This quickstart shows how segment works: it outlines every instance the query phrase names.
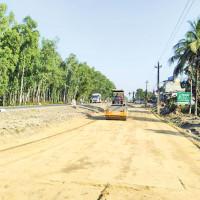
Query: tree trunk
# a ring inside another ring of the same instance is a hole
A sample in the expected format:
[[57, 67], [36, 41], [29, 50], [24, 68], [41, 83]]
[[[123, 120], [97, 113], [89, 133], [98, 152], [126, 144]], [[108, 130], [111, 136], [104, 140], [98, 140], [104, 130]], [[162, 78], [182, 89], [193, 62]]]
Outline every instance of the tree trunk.
[[17, 103], [17, 91], [15, 91], [14, 98], [14, 105], [18, 104]]
[[36, 100], [38, 104], [40, 101], [40, 85], [39, 83], [36, 95]]
[[46, 88], [45, 95], [45, 101], [49, 101], [48, 96], [48, 88]]
[[49, 88], [49, 103], [51, 100], [51, 92]]
[[21, 105], [22, 101], [22, 97], [23, 87], [24, 73], [25, 64], [24, 62], [23, 68], [21, 80], [21, 84], [20, 93], [19, 105]]
[[20, 99], [19, 104], [20, 106], [22, 102], [22, 98], [23, 86], [24, 77], [25, 65], [25, 51], [24, 53], [24, 60], [22, 73], [21, 82], [20, 95]]
[[47, 101], [46, 100], [46, 96], [44, 95], [46, 95], [46, 91], [44, 89], [43, 94], [43, 102]]
[[24, 105], [26, 105], [27, 99], [27, 93], [23, 95], [24, 97]]
[[189, 114], [191, 114], [192, 104], [192, 78], [190, 81], [190, 103]]
[[64, 93], [63, 102], [66, 103], [66, 84], [65, 86]]
[[12, 92], [9, 92], [9, 93], [8, 97], [9, 95], [8, 99], [9, 97], [8, 101], [8, 105], [11, 105], [12, 99]]
[[5, 96], [4, 94], [2, 98], [3, 106], [5, 105]]
[[26, 102], [29, 103], [30, 99], [30, 90], [32, 89], [28, 88], [28, 90], [26, 98]]
[[198, 86], [199, 72], [198, 66], [196, 63], [196, 85], [195, 89], [196, 93], [195, 98], [195, 116], [197, 116], [197, 111], [198, 97]]

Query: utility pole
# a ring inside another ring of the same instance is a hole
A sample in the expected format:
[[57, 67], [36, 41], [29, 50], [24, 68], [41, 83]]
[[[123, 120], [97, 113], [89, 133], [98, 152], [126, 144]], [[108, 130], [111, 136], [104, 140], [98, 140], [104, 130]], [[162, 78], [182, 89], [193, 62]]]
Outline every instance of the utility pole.
[[160, 68], [163, 66], [159, 65], [159, 62], [158, 62], [158, 66], [155, 66], [155, 69], [156, 67], [158, 71], [157, 72], [157, 96], [158, 94], [157, 99], [157, 114], [160, 115], [160, 90], [159, 83], [160, 69]]
[[129, 94], [129, 100], [130, 102], [130, 98], [131, 92], [127, 93]]
[[147, 92], [148, 80], [144, 83], [146, 83], [146, 88], [145, 99], [146, 99], [145, 103], [145, 107], [147, 107]]
[[133, 90], [132, 95], [133, 95], [132, 98], [132, 102], [134, 102], [135, 96], [135, 92]]

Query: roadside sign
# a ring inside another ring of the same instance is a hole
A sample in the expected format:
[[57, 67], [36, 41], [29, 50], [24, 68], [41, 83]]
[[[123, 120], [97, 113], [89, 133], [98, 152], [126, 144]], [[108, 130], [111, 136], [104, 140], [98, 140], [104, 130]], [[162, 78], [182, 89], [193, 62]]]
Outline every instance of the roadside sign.
[[172, 77], [168, 77], [168, 81], [174, 81], [174, 76], [170, 76]]
[[180, 103], [190, 103], [190, 92], [178, 92], [177, 95], [177, 102]]

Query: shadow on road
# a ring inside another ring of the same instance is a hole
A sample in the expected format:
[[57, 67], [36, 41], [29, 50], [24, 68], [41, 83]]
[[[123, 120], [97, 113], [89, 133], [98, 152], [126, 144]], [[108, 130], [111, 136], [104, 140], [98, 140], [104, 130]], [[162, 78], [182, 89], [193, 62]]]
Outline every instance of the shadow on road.
[[82, 108], [98, 113], [99, 112], [104, 112], [104, 109], [100, 107], [96, 106], [88, 105], [81, 105], [81, 109]]
[[155, 132], [153, 133], [165, 134], [169, 134], [173, 135], [184, 136], [180, 134], [181, 133], [177, 131], [163, 130], [149, 129], [145, 129], [148, 131]]
[[129, 116], [130, 119], [142, 121], [156, 122], [162, 122], [160, 120], [146, 117], [141, 117]]
[[126, 105], [131, 108], [135, 108], [135, 106], [128, 104]]
[[102, 116], [93, 116], [89, 114], [86, 114], [86, 116], [88, 119], [97, 120], [106, 120], [104, 116], [100, 115]]
[[134, 113], [143, 113], [147, 114], [148, 113], [149, 115], [150, 112], [149, 111], [145, 111], [135, 110], [131, 110], [127, 112]]

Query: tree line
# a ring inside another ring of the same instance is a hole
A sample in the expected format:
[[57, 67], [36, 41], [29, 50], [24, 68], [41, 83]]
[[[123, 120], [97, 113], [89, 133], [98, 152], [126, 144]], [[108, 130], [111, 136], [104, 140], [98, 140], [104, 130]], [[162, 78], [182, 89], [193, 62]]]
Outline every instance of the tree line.
[[[187, 88], [191, 93], [191, 99], [193, 93], [195, 97], [195, 109], [194, 114], [197, 116], [199, 105], [199, 79], [200, 57], [200, 18], [195, 21], [189, 21], [190, 28], [186, 33], [184, 37], [173, 47], [174, 53], [174, 55], [169, 59], [169, 63], [172, 64], [172, 63], [176, 63], [176, 65], [174, 71], [174, 75], [175, 77], [179, 75], [184, 73], [188, 75], [188, 79], [187, 83], [183, 83], [182, 86]], [[191, 103], [190, 105], [189, 114], [191, 114], [192, 107]]]
[[91, 67], [85, 62], [80, 62], [74, 54], [68, 55], [70, 56], [63, 60], [57, 50], [57, 41], [43, 38], [40, 45], [40, 34], [37, 28], [37, 24], [29, 15], [23, 19], [23, 23], [19, 24], [17, 23], [13, 12], [7, 13], [7, 6], [4, 4], [0, 4], [0, 101], [3, 101], [7, 105], [19, 105], [33, 103], [47, 102], [56, 103], [61, 102], [65, 103], [69, 102], [73, 99], [89, 101], [92, 93], [101, 93], [103, 99], [111, 96], [111, 89], [115, 88], [115, 85], [105, 76], [100, 72]]
[[148, 101], [156, 99], [156, 97], [155, 93], [151, 92], [147, 92], [144, 90], [140, 88], [139, 88], [135, 91], [137, 92], [133, 92], [133, 100]]

